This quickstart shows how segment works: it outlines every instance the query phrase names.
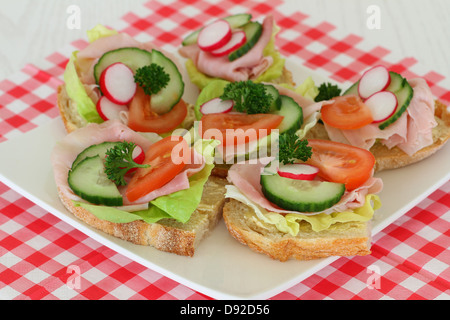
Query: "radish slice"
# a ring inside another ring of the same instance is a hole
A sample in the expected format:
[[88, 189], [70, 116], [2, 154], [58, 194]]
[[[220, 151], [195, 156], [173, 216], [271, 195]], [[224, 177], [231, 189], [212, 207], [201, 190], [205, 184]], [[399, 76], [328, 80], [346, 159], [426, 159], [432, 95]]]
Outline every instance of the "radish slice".
[[361, 78], [358, 87], [358, 93], [362, 99], [366, 99], [375, 93], [385, 90], [389, 85], [391, 80], [389, 72], [387, 68], [383, 66], [376, 66], [365, 72]]
[[383, 121], [387, 119], [394, 114], [398, 105], [398, 101], [396, 95], [389, 91], [383, 91], [375, 93], [371, 96], [364, 102], [367, 107], [371, 110], [374, 124], [375, 123]]
[[98, 101], [96, 107], [97, 111], [100, 116], [104, 121], [113, 120], [117, 120], [121, 119], [119, 118], [120, 112], [127, 112], [129, 108], [125, 105], [120, 105], [116, 104], [109, 100], [106, 96], [102, 96]]
[[200, 48], [204, 51], [211, 51], [216, 50], [227, 44], [230, 40], [232, 36], [232, 30], [230, 25], [227, 21], [220, 19], [210, 24], [201, 30], [198, 37], [197, 43]]
[[144, 162], [145, 158], [145, 154], [142, 148], [138, 145], [137, 144], [134, 150], [133, 149], [132, 157], [134, 161], [138, 164], [142, 164]]
[[278, 174], [282, 177], [298, 180], [313, 180], [320, 170], [316, 167], [311, 165], [299, 163], [300, 164], [291, 164], [281, 165], [278, 169]]
[[99, 82], [101, 91], [110, 101], [120, 105], [125, 105], [129, 103], [133, 98], [136, 92], [137, 85], [134, 80], [134, 73], [129, 67], [122, 63], [114, 63], [106, 68], [102, 73]]
[[201, 113], [205, 115], [208, 114], [227, 113], [231, 111], [235, 103], [231, 100], [223, 100], [219, 98], [215, 98], [213, 99], [208, 101], [201, 105], [200, 110]]
[[217, 50], [211, 51], [211, 54], [215, 56], [221, 56], [226, 55], [236, 50], [242, 46], [246, 41], [246, 35], [244, 31], [237, 31], [233, 33], [231, 38], [229, 42], [225, 45]]

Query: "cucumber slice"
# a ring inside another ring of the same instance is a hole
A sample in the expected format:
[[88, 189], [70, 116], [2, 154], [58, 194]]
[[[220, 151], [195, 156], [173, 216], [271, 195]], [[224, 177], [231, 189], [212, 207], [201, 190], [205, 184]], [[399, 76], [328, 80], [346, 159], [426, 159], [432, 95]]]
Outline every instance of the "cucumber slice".
[[88, 157], [83, 160], [73, 169], [69, 171], [68, 178], [68, 183], [73, 192], [85, 200], [93, 204], [111, 206], [123, 206], [123, 199], [115, 183], [108, 179], [108, 178], [104, 171], [104, 162], [99, 155], [92, 157]]
[[[393, 123], [405, 112], [411, 101], [413, 96], [413, 90], [406, 79], [401, 76], [400, 74], [390, 71], [391, 81], [389, 85], [386, 89], [386, 91], [390, 91], [396, 95], [398, 102], [398, 106], [395, 113], [389, 118], [383, 122], [379, 124], [379, 128], [382, 130], [389, 126], [389, 125]], [[343, 93], [343, 95], [348, 95], [352, 94], [359, 95], [358, 88], [359, 80]]]
[[181, 74], [178, 69], [174, 62], [168, 58], [161, 52], [153, 49], [152, 52], [152, 62], [162, 67], [166, 73], [170, 75], [170, 80], [167, 86], [163, 88], [160, 92], [151, 96], [151, 108], [155, 113], [161, 114], [169, 112], [180, 100], [184, 92], [184, 83]]
[[401, 115], [405, 112], [411, 101], [414, 93], [412, 88], [409, 83], [405, 80], [405, 85], [403, 88], [396, 92], [394, 92], [397, 98], [398, 104], [397, 108], [394, 114], [389, 118], [383, 122], [379, 124], [379, 128], [382, 130], [386, 128], [391, 124], [398, 120]]
[[280, 110], [281, 105], [281, 101], [279, 92], [273, 85], [265, 84], [264, 85], [267, 93], [271, 95], [273, 99], [272, 98], [272, 103], [269, 110], [271, 112], [275, 111]]
[[397, 73], [393, 72], [388, 72], [390, 73], [391, 81], [389, 85], [386, 89], [388, 91], [395, 93], [401, 90], [407, 83], [406, 79]]
[[303, 212], [318, 212], [329, 208], [340, 201], [345, 191], [345, 184], [322, 181], [314, 181], [298, 180], [281, 177], [277, 174], [271, 175], [261, 175], [262, 192], [268, 200], [282, 208], [288, 210]]
[[280, 95], [279, 100], [280, 98], [281, 104], [280, 109], [269, 113], [285, 116], [278, 128], [280, 134], [284, 132], [290, 131], [291, 132], [295, 132], [300, 129], [303, 123], [303, 111], [302, 109], [293, 98], [285, 95]]
[[[250, 14], [243, 13], [241, 14], [237, 14], [233, 15], [223, 18], [224, 20], [228, 21], [232, 29], [235, 29], [243, 26], [249, 22], [251, 21], [252, 15]], [[191, 33], [182, 41], [182, 45], [185, 46], [197, 43], [198, 36], [200, 32], [203, 28], [201, 28]]]
[[115, 63], [120, 62], [130, 67], [135, 73], [137, 69], [152, 63], [152, 53], [148, 51], [137, 48], [132, 47], [130, 48], [122, 48], [114, 50], [107, 52], [102, 56], [94, 67], [94, 76], [97, 84], [99, 84], [100, 77], [103, 71], [109, 66]]
[[250, 22], [245, 25], [242, 28], [246, 35], [246, 43], [240, 47], [240, 48], [229, 54], [228, 59], [229, 57], [229, 61], [233, 61], [246, 54], [258, 41], [263, 31], [262, 24], [258, 22]]
[[108, 150], [115, 147], [116, 145], [120, 143], [121, 142], [104, 142], [99, 144], [90, 146], [81, 152], [74, 161], [72, 165], [72, 170], [82, 161], [86, 158], [89, 157], [93, 157], [98, 155], [103, 161], [106, 157], [106, 154], [107, 150]]

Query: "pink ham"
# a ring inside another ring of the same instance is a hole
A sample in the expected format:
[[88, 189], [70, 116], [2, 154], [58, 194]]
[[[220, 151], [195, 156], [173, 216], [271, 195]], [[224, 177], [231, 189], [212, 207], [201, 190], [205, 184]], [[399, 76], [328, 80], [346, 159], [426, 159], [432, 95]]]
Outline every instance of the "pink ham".
[[[236, 186], [251, 201], [268, 211], [280, 213], [284, 214], [293, 213], [309, 215], [317, 214], [320, 212], [310, 213], [305, 213], [281, 209], [266, 199], [262, 192], [260, 181], [260, 176], [265, 166], [271, 160], [268, 158], [260, 159], [259, 164], [251, 164], [247, 162], [238, 163], [233, 165], [228, 172], [228, 181]], [[382, 179], [371, 177], [362, 185], [358, 188], [349, 192], [347, 190], [337, 205], [335, 205], [322, 212], [329, 214], [335, 212], [342, 212], [360, 207], [364, 204], [366, 194], [377, 194], [382, 190], [383, 186]]]
[[188, 46], [183, 47], [178, 51], [182, 56], [192, 60], [199, 71], [209, 76], [224, 79], [230, 81], [243, 81], [257, 78], [263, 73], [272, 65], [273, 61], [271, 56], [263, 57], [263, 51], [271, 39], [274, 24], [274, 20], [272, 16], [267, 16], [263, 22], [263, 31], [259, 40], [255, 46], [246, 54], [239, 58], [230, 62], [227, 56], [217, 57], [207, 52], [201, 51], [197, 44], [193, 44]]
[[414, 95], [405, 113], [395, 122], [383, 130], [379, 129], [377, 124], [371, 124], [359, 129], [353, 130], [341, 130], [325, 125], [329, 138], [334, 141], [350, 144], [367, 150], [371, 148], [378, 139], [389, 148], [398, 147], [410, 156], [425, 147], [433, 143], [432, 134], [432, 130], [437, 124], [434, 117], [434, 100], [430, 88], [424, 79], [417, 78], [417, 79], [408, 80], [414, 91]]
[[[107, 141], [124, 141], [133, 142], [146, 150], [155, 142], [161, 139], [158, 135], [147, 134], [146, 137], [133, 131], [118, 121], [107, 121], [101, 124], [88, 124], [86, 127], [79, 129], [68, 135], [56, 145], [52, 153], [51, 158], [56, 184], [62, 193], [70, 200], [84, 202], [80, 197], [73, 193], [67, 182], [67, 176], [73, 162], [79, 153], [89, 146]], [[125, 211], [131, 211], [145, 209], [149, 201], [154, 200], [155, 198], [189, 188], [189, 177], [203, 169], [206, 160], [199, 154], [194, 151], [192, 164], [186, 166], [184, 170], [168, 183], [161, 188], [132, 203], [128, 201], [125, 195], [126, 188], [119, 188], [123, 195], [124, 202], [124, 206], [119, 208]]]

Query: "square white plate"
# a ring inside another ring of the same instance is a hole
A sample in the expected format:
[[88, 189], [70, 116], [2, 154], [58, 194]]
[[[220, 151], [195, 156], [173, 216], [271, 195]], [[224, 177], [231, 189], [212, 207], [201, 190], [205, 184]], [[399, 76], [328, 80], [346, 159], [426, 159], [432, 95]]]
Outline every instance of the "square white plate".
[[[209, 237], [201, 243], [193, 258], [158, 251], [150, 247], [138, 246], [113, 237], [95, 229], [78, 220], [63, 207], [58, 197], [50, 161], [50, 154], [56, 142], [66, 135], [61, 119], [57, 118], [44, 125], [18, 137], [0, 144], [0, 180], [41, 207], [99, 242], [157, 272], [176, 281], [216, 299], [267, 299], [291, 287], [337, 259], [336, 257], [311, 261], [289, 261], [284, 263], [272, 260], [264, 255], [255, 253], [239, 243], [229, 235], [223, 222], [219, 224]], [[376, 175], [383, 179], [385, 185], [381, 194], [382, 208], [376, 212], [373, 227], [373, 234], [377, 233], [417, 204], [450, 178], [450, 144], [438, 153], [419, 163], [400, 169], [383, 172]], [[291, 61], [287, 61], [289, 69], [293, 71], [296, 83], [300, 83], [310, 74], [316, 82], [330, 81]]]

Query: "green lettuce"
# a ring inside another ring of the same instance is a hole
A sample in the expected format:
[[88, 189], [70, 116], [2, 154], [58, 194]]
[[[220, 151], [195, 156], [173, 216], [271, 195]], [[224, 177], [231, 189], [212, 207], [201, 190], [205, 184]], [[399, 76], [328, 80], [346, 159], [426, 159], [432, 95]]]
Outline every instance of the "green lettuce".
[[88, 122], [100, 123], [103, 122], [96, 109], [96, 106], [92, 100], [88, 95], [83, 84], [80, 79], [77, 72], [76, 67], [77, 51], [73, 52], [67, 65], [64, 74], [64, 79], [66, 90], [68, 95], [71, 100], [76, 102], [77, 109], [80, 116]]
[[132, 212], [124, 211], [114, 207], [100, 206], [82, 202], [74, 201], [74, 205], [84, 208], [100, 219], [115, 223], [127, 223], [139, 220], [149, 223], [154, 223], [165, 218], [172, 218], [182, 223], [186, 223], [200, 203], [204, 186], [208, 179], [214, 166], [213, 161], [214, 155], [214, 148], [220, 142], [213, 140], [200, 140], [195, 143], [194, 148], [205, 157], [206, 163], [203, 169], [189, 178], [189, 182], [190, 188], [178, 191], [171, 194], [159, 197], [149, 203], [148, 209]]
[[93, 28], [87, 31], [87, 36], [90, 43], [91, 43], [101, 38], [106, 37], [112, 36], [117, 34], [119, 33], [115, 30], [109, 29], [104, 26], [100, 24], [98, 24]]
[[364, 205], [359, 208], [342, 212], [338, 212], [330, 214], [321, 213], [316, 215], [289, 214], [283, 215], [273, 212], [269, 212], [254, 203], [250, 200], [236, 187], [232, 185], [227, 185], [226, 198], [232, 198], [245, 204], [252, 208], [256, 214], [256, 215], [262, 222], [273, 225], [281, 232], [295, 236], [297, 235], [300, 229], [299, 221], [305, 221], [309, 223], [314, 231], [318, 232], [326, 230], [336, 223], [341, 222], [365, 222], [373, 218], [374, 211], [381, 207], [381, 203], [380, 199], [377, 195], [371, 194], [366, 196]]
[[[276, 48], [275, 44], [275, 40], [276, 34], [280, 31], [279, 27], [275, 26], [271, 39], [263, 51], [263, 56], [272, 56], [273, 60], [272, 65], [262, 74], [258, 78], [253, 80], [255, 82], [269, 82], [280, 77], [283, 73], [283, 71], [285, 64], [285, 59], [281, 56], [280, 52]], [[187, 72], [189, 76], [192, 83], [193, 83], [201, 89], [208, 85], [211, 81], [219, 79], [217, 78], [208, 76], [200, 72], [196, 67], [192, 60], [188, 59], [185, 64]]]

